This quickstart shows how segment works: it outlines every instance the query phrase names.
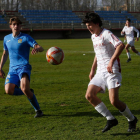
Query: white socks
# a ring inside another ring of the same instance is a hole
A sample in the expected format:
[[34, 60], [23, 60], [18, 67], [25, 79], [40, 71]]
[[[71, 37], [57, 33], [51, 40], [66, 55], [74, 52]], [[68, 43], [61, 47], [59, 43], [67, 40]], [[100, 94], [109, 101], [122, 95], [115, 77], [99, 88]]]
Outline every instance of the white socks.
[[130, 53], [131, 52], [127, 52], [128, 59], [131, 58]]
[[[111, 120], [116, 119], [114, 117], [107, 108], [103, 102], [102, 102], [96, 106], [95, 109], [96, 111], [97, 109], [97, 113], [98, 112], [105, 117], [106, 117], [107, 120]], [[120, 111], [121, 114], [126, 117], [128, 121], [133, 121], [135, 119], [133, 114], [131, 112], [127, 106], [126, 105], [126, 109], [122, 112]]]
[[126, 117], [128, 121], [133, 121], [135, 119], [133, 114], [131, 112], [127, 106], [126, 105], [126, 110], [125, 108], [124, 112], [122, 112], [120, 111], [121, 114]]
[[95, 108], [99, 113], [105, 117], [106, 117], [107, 120], [111, 120], [115, 119], [113, 116], [107, 108], [103, 102], [102, 102], [95, 107]]

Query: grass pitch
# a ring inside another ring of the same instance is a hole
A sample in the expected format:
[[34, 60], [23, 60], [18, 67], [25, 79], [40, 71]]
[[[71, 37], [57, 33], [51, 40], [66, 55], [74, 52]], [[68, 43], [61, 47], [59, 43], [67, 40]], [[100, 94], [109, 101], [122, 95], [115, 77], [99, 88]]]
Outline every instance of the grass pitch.
[[[113, 140], [111, 139], [120, 140], [136, 140], [140, 139], [140, 122], [137, 123], [137, 132], [131, 133], [127, 133], [128, 125], [126, 118], [121, 115], [117, 109], [110, 104], [107, 90], [105, 94], [98, 94], [98, 95], [106, 105], [112, 113], [118, 120], [119, 124], [106, 133], [102, 133], [101, 131], [104, 127], [106, 123], [106, 119], [96, 112], [96, 111], [88, 102], [85, 98], [86, 91], [89, 80], [88, 78], [92, 63], [93, 63], [94, 55], [92, 43], [90, 39], [67, 39], [63, 40], [36, 40], [45, 50], [45, 51], [36, 55], [30, 57], [30, 64], [32, 65], [31, 84], [31, 88], [33, 88], [41, 108], [46, 116], [34, 119], [35, 114], [34, 110], [25, 96], [12, 96], [4, 94], [4, 79], [0, 79], [0, 92], [1, 90], [0, 99], [0, 140]], [[122, 73], [122, 86], [120, 89], [120, 99], [125, 102], [138, 119], [140, 119], [140, 57], [135, 54], [131, 52], [132, 60], [130, 63], [126, 63], [127, 57], [124, 50], [120, 57], [121, 61]], [[46, 60], [46, 50], [53, 46], [57, 46], [63, 49], [65, 56], [64, 62], [60, 65], [56, 66], [49, 64]], [[7, 61], [3, 69], [7, 75], [9, 65]], [[2, 41], [0, 41], [0, 56], [2, 55], [3, 49]], [[140, 51], [140, 41], [135, 43], [136, 48]]]

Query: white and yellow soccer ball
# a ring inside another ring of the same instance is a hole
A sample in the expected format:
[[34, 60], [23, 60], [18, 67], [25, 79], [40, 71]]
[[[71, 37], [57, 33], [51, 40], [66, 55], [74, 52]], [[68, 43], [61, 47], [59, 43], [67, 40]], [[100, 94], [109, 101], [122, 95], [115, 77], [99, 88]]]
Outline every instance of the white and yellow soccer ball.
[[58, 47], [52, 47], [48, 49], [46, 53], [46, 58], [49, 63], [53, 65], [58, 65], [62, 63], [64, 59], [64, 53], [62, 49]]

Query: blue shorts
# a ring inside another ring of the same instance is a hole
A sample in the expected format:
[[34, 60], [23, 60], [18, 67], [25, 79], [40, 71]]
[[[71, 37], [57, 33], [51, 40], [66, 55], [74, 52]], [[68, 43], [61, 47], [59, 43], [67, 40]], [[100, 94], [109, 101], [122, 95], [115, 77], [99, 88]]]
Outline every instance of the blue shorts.
[[22, 66], [22, 67], [15, 70], [15, 69], [10, 68], [9, 72], [8, 72], [5, 82], [5, 86], [7, 83], [11, 83], [17, 85], [19, 88], [20, 86], [20, 80], [22, 79], [22, 75], [26, 73], [28, 76], [28, 77], [30, 81], [31, 70], [31, 68], [32, 70], [31, 65], [25, 65], [27, 66]]

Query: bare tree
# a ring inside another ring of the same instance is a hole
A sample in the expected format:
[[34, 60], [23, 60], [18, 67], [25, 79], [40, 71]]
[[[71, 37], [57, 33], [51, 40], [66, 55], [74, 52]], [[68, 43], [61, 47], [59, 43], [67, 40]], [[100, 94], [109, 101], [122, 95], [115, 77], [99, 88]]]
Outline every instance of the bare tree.
[[[119, 0], [102, 0], [103, 2], [103, 6], [109, 7], [109, 10], [115, 11], [123, 9], [122, 8], [122, 7], [125, 3], [125, 1]], [[127, 1], [128, 0], [126, 0], [126, 1]]]
[[135, 12], [140, 12], [140, 1], [138, 0], [132, 0], [132, 7], [134, 7], [133, 10]]
[[[64, 10], [81, 11], [93, 11], [102, 9], [107, 10], [123, 10], [124, 6], [128, 11], [140, 11], [140, 0], [101, 0], [101, 4], [100, 5], [98, 4], [97, 6], [97, 1], [100, 2], [97, 0], [0, 0], [0, 5], [2, 10], [3, 7], [5, 10], [17, 10], [21, 9], [26, 10]], [[107, 6], [108, 8], [108, 9], [106, 8]]]
[[93, 11], [97, 10], [97, 0], [91, 0], [90, 3], [90, 4], [91, 9], [89, 10]]

